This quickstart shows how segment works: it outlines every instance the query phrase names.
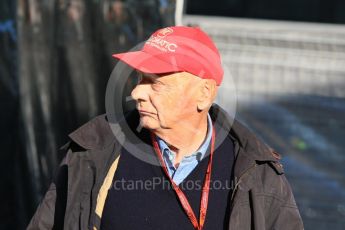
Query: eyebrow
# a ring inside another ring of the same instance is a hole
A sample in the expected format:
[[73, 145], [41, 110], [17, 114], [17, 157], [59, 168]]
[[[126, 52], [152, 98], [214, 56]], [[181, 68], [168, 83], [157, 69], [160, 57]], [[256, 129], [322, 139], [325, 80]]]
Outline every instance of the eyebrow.
[[162, 84], [166, 84], [157, 78], [161, 77], [160, 76], [159, 74], [149, 74], [141, 72], [139, 72], [137, 71], [138, 74], [144, 78], [147, 78], [156, 82], [158, 82]]

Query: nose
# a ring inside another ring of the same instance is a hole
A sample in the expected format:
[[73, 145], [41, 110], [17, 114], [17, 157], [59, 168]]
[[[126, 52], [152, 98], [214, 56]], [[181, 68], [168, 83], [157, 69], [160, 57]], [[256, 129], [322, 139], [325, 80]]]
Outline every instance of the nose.
[[150, 87], [146, 84], [140, 84], [140, 83], [132, 90], [131, 95], [132, 97], [136, 102], [145, 101], [148, 99], [148, 87]]

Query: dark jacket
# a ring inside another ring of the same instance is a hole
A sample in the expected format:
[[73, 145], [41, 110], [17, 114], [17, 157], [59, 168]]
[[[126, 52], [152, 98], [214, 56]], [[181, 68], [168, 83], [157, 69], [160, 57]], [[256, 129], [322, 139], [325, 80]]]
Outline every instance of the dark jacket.
[[[116, 137], [121, 136], [122, 132], [121, 125], [111, 131], [106, 116], [102, 115], [97, 117], [84, 125], [69, 135], [71, 141], [61, 149], [66, 155], [59, 168], [54, 179], [37, 210], [27, 229], [99, 229], [100, 223], [100, 216], [95, 212], [100, 189], [112, 164], [118, 156], [121, 145], [117, 138], [115, 138], [113, 132], [116, 132]], [[230, 202], [229, 230], [264, 230], [268, 229], [277, 230], [298, 230], [303, 229], [302, 221], [289, 184], [284, 174], [282, 166], [279, 162], [280, 158], [278, 154], [258, 139], [245, 127], [235, 120], [232, 125], [228, 116], [219, 106], [213, 105], [210, 110], [211, 118], [216, 121], [227, 131], [227, 135], [234, 141], [236, 157], [232, 180], [234, 187], [231, 200], [223, 202]]]

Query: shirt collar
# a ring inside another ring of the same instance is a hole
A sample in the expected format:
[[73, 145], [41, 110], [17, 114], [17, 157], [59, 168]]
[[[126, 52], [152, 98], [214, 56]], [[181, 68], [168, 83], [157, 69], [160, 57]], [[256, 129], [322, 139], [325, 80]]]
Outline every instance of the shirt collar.
[[[204, 157], [209, 146], [212, 136], [213, 129], [212, 122], [210, 115], [208, 113], [207, 120], [207, 125], [208, 123], [207, 130], [207, 134], [202, 144], [197, 151], [183, 158], [187, 160], [197, 158], [198, 161], [201, 161]], [[168, 146], [165, 141], [157, 136], [156, 135], [156, 139], [160, 148], [162, 154], [164, 155], [167, 151], [168, 149], [168, 152], [171, 152], [170, 148]], [[200, 157], [196, 157], [199, 155], [200, 155]]]

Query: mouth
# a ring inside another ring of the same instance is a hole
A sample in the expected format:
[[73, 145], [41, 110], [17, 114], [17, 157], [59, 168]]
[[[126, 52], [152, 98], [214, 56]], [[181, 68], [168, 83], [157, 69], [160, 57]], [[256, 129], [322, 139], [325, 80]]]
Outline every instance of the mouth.
[[139, 114], [142, 115], [148, 115], [152, 116], [156, 114], [154, 113], [143, 110], [138, 110]]

